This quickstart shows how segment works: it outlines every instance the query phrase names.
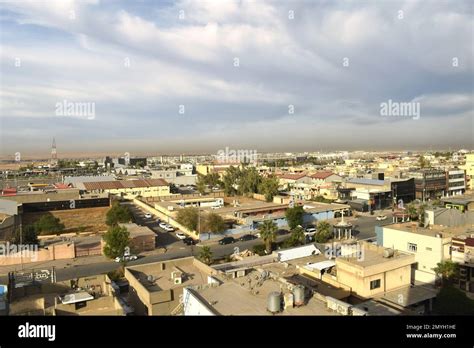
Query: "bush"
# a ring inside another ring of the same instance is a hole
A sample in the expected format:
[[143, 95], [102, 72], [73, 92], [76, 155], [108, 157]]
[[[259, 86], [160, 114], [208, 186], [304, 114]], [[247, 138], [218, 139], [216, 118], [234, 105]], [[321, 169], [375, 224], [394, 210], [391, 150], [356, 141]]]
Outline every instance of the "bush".
[[54, 215], [47, 214], [49, 215], [43, 215], [35, 224], [35, 228], [36, 232], [43, 235], [56, 234], [64, 230], [65, 226], [61, 223], [59, 218], [52, 216]]
[[264, 244], [261, 244], [253, 246], [252, 251], [254, 253], [260, 255], [258, 256], [262, 256], [266, 255], [266, 248]]

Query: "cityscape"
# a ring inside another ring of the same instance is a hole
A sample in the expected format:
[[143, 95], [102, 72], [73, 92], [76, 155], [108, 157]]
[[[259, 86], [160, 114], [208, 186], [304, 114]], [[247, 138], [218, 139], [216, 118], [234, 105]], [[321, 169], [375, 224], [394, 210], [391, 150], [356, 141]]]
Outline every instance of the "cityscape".
[[[0, 4], [1, 53], [0, 170], [0, 317], [15, 322], [15, 342], [55, 341], [63, 328], [60, 319], [43, 326], [27, 318], [68, 317], [148, 317], [164, 325], [170, 317], [295, 317], [313, 320], [359, 320], [357, 326], [374, 316], [382, 320], [410, 318], [401, 328], [401, 341], [452, 343], [469, 334], [455, 321], [474, 316], [474, 118], [473, 3], [469, 1], [254, 1], [51, 1], [5, 1]], [[435, 325], [424, 325], [429, 318], [439, 318]]]

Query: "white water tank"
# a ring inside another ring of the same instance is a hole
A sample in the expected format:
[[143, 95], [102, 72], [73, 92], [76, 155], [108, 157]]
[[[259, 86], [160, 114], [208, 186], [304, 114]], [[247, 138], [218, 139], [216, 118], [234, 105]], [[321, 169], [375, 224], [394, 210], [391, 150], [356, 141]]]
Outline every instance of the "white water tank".
[[390, 248], [386, 248], [388, 249], [384, 249], [383, 253], [383, 257], [385, 258], [389, 258], [394, 256], [394, 250]]
[[281, 294], [278, 292], [270, 292], [268, 296], [267, 306], [267, 310], [272, 313], [277, 313], [281, 311]]
[[293, 290], [294, 300], [294, 305], [297, 306], [301, 306], [305, 304], [305, 290], [304, 286], [300, 285], [296, 285]]

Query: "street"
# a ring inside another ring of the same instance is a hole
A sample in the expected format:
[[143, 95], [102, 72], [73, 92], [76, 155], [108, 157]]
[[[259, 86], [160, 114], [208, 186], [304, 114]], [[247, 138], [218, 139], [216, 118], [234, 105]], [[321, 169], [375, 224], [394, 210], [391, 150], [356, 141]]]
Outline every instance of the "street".
[[[199, 254], [200, 246], [190, 246], [186, 245], [175, 236], [175, 232], [167, 232], [158, 226], [157, 217], [145, 218], [145, 212], [131, 203], [129, 206], [135, 218], [137, 224], [146, 226], [153, 230], [157, 235], [157, 239], [156, 248], [162, 250], [166, 247], [166, 251], [158, 254], [146, 255], [139, 256], [137, 260], [126, 263], [130, 266], [149, 263], [185, 257]], [[60, 260], [49, 262], [53, 264], [67, 261], [66, 265], [62, 268], [56, 267], [57, 281], [89, 276], [97, 274], [106, 273], [117, 269], [119, 265], [113, 261], [101, 261], [92, 263], [74, 264], [74, 260]], [[375, 226], [381, 226], [389, 224], [392, 222], [391, 214], [387, 214], [387, 219], [383, 221], [376, 221], [376, 215], [370, 216], [360, 216], [351, 222], [354, 224], [354, 236], [360, 239], [371, 239], [375, 238]], [[240, 252], [247, 249], [251, 250], [253, 246], [264, 243], [261, 239], [253, 240], [224, 245], [214, 244], [210, 246], [214, 258], [219, 259], [231, 254], [238, 250]], [[289, 234], [277, 236], [276, 242], [280, 242], [289, 237]], [[1, 275], [0, 280], [1, 284], [7, 284], [7, 275]], [[43, 267], [47, 266], [41, 266], [27, 265], [26, 268]], [[0, 274], [6, 273], [0, 269]]]

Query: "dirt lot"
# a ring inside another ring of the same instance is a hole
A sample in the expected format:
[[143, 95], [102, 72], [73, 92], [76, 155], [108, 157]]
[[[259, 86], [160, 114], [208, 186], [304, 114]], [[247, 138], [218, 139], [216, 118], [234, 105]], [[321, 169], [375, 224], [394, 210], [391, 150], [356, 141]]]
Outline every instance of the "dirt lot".
[[107, 230], [107, 226], [105, 223], [105, 216], [110, 207], [97, 207], [95, 208], [89, 208], [70, 210], [55, 211], [40, 213], [27, 213], [24, 215], [23, 222], [26, 225], [36, 222], [42, 215], [51, 214], [60, 219], [65, 226], [65, 229], [63, 233], [80, 232], [98, 232]]

